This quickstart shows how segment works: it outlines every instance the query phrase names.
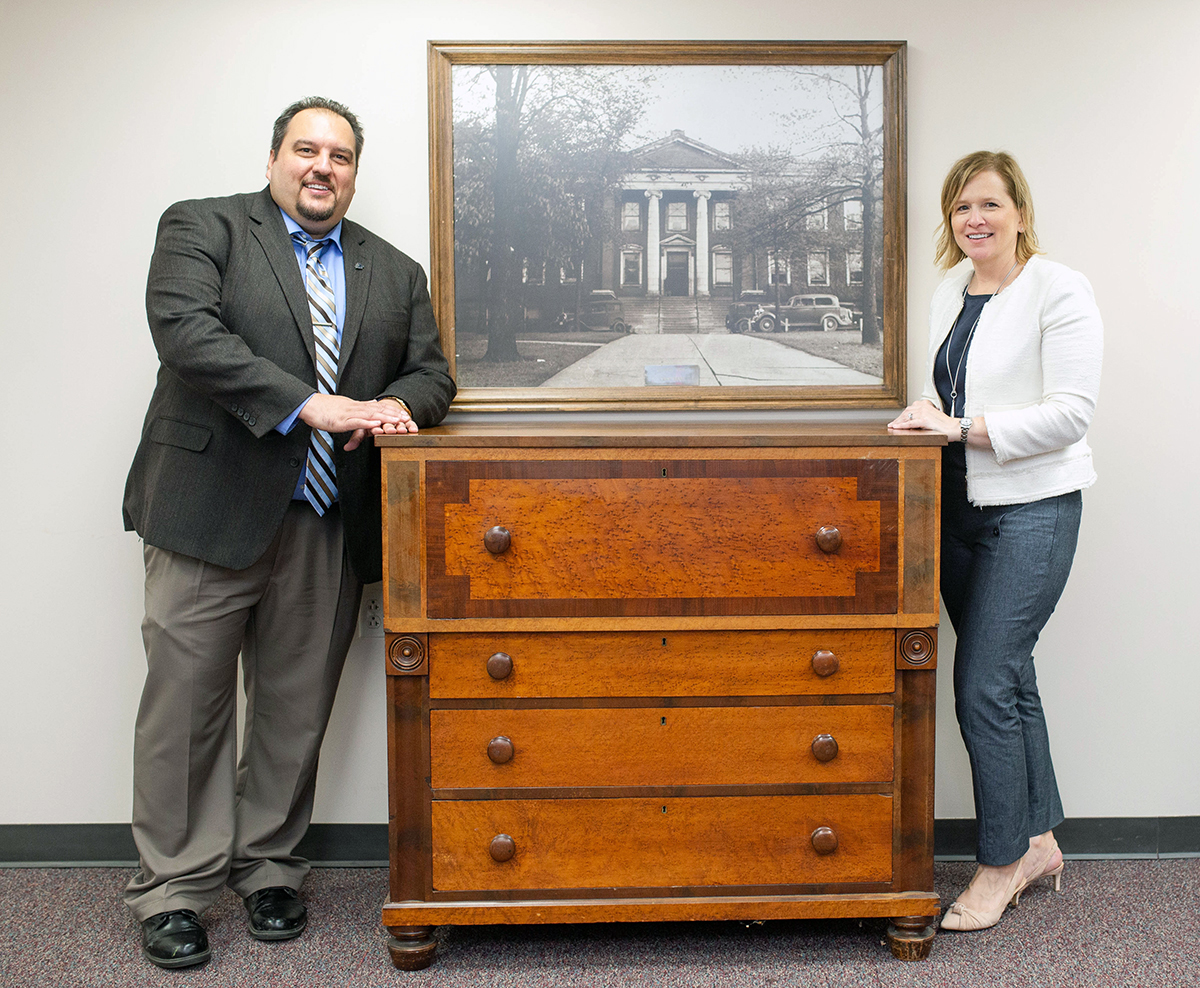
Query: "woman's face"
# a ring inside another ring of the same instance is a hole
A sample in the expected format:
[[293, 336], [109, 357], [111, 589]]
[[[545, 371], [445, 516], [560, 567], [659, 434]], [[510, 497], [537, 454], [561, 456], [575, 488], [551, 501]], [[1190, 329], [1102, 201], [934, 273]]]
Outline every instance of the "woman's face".
[[1003, 179], [995, 171], [984, 171], [972, 178], [965, 186], [951, 208], [951, 224], [956, 243], [977, 268], [1012, 264], [1016, 257], [1017, 234], [1024, 231], [1024, 223], [1016, 206], [1008, 193]]

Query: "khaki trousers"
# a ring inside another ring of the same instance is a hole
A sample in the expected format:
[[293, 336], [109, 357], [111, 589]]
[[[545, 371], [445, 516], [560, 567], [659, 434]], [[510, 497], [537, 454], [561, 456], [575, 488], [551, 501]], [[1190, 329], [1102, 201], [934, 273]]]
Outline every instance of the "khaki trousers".
[[[336, 507], [320, 518], [306, 502], [293, 502], [273, 543], [258, 561], [245, 570], [230, 570], [160, 548], [145, 546], [145, 618], [142, 626], [148, 669], [135, 732], [133, 831], [141, 862], [123, 897], [139, 921], [167, 910], [208, 908], [227, 883], [240, 897], [270, 886], [299, 887], [309, 868], [294, 852], [311, 818], [319, 751], [355, 625], [362, 588], [344, 556], [341, 517]], [[241, 654], [246, 704], [241, 757], [237, 758], [236, 717], [237, 664]]]

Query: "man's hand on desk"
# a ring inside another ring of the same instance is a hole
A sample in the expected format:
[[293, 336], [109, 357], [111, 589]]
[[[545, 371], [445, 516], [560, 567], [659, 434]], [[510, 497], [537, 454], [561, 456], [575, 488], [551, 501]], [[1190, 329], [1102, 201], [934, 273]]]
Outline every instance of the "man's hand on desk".
[[379, 427], [371, 430], [373, 435], [383, 434], [387, 435], [409, 433], [415, 433], [419, 431], [417, 424], [412, 419], [408, 406], [400, 399], [389, 395], [378, 400], [401, 409], [403, 419], [398, 425], [386, 422]]
[[345, 396], [314, 393], [300, 412], [299, 419], [311, 427], [330, 433], [352, 433], [344, 448], [348, 452], [356, 448], [367, 434], [397, 434], [417, 431], [417, 427], [406, 408], [397, 400], [356, 401]]

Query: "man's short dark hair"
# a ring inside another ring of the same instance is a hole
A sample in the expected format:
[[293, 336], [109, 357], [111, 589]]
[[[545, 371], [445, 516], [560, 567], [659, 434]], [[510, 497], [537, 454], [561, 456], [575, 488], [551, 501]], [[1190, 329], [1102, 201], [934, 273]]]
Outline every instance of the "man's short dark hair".
[[275, 122], [272, 136], [271, 151], [278, 156], [283, 139], [294, 116], [305, 110], [312, 109], [324, 110], [338, 115], [345, 119], [350, 126], [355, 139], [355, 163], [356, 167], [362, 151], [364, 141], [362, 128], [355, 114], [347, 107], [339, 102], [322, 97], [310, 96], [297, 101], [285, 108]]

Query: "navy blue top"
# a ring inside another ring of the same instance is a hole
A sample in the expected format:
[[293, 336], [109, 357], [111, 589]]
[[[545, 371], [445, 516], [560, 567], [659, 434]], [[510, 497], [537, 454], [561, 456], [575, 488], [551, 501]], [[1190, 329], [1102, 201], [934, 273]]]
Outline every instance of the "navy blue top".
[[[936, 354], [933, 371], [934, 383], [945, 413], [959, 420], [964, 414], [965, 402], [966, 368], [970, 344], [973, 337], [972, 328], [976, 325], [985, 304], [991, 299], [992, 295], [972, 295], [964, 292], [963, 307], [950, 333]], [[965, 443], [951, 442], [944, 448], [943, 470], [948, 480], [951, 475], [961, 478], [961, 484], [965, 487], [966, 466], [965, 457]], [[951, 401], [952, 386], [950, 373], [957, 369], [957, 396]], [[947, 371], [947, 359], [950, 367]]]

